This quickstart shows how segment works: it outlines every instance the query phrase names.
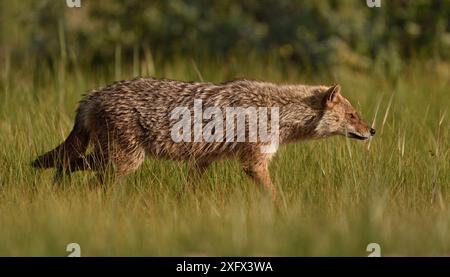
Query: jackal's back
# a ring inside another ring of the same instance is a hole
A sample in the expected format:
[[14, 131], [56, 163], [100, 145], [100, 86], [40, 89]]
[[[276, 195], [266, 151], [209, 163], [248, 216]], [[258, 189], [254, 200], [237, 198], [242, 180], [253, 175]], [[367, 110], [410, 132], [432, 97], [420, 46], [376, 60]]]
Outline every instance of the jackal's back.
[[115, 137], [122, 146], [143, 147], [147, 153], [178, 159], [201, 156], [235, 154], [244, 146], [237, 143], [214, 143], [174, 142], [171, 136], [171, 128], [175, 122], [171, 118], [171, 112], [178, 107], [186, 107], [192, 111], [194, 99], [201, 100], [204, 107], [233, 107], [268, 106], [279, 105], [279, 100], [271, 99], [269, 90], [259, 90], [254, 88], [259, 82], [242, 80], [218, 84], [199, 82], [185, 82], [172, 80], [148, 78], [140, 78], [129, 81], [121, 81], [99, 90], [92, 91], [81, 101], [78, 110], [79, 117], [82, 121], [83, 126], [95, 135], [101, 136], [102, 134], [115, 132], [108, 137]]

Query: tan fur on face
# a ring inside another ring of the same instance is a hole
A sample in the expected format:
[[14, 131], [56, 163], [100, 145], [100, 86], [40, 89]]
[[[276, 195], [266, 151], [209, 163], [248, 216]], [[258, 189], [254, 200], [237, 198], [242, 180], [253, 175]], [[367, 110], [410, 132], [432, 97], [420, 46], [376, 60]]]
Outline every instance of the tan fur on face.
[[324, 135], [335, 134], [347, 136], [352, 136], [356, 135], [360, 137], [360, 139], [366, 139], [371, 136], [370, 131], [371, 128], [365, 123], [350, 102], [340, 94], [341, 89], [339, 85], [336, 85], [331, 87], [325, 92], [324, 103], [325, 110], [323, 119], [317, 132]]

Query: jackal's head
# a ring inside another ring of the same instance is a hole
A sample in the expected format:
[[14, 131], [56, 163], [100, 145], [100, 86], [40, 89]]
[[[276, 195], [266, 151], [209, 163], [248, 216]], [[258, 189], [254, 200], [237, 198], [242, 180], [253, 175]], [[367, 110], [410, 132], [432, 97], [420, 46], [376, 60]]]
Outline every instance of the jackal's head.
[[370, 137], [375, 135], [375, 130], [362, 120], [360, 116], [348, 100], [341, 95], [339, 85], [334, 85], [326, 90], [322, 99], [322, 103], [324, 110], [323, 116], [317, 130], [322, 135], [332, 135], [334, 134], [346, 136], [352, 138], [363, 140], [369, 139]]

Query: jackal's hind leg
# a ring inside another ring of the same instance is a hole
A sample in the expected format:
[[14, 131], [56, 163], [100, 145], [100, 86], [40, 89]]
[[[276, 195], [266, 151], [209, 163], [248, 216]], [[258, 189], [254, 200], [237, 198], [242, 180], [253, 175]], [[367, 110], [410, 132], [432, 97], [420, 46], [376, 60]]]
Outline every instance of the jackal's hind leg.
[[125, 135], [117, 130], [108, 126], [101, 125], [96, 129], [104, 131], [94, 132], [92, 140], [94, 147], [92, 155], [87, 161], [90, 169], [96, 172], [100, 183], [114, 183], [118, 178], [123, 177], [136, 170], [141, 165], [145, 157], [145, 149], [138, 144], [138, 139], [129, 136], [130, 134]]
[[86, 156], [82, 156], [68, 161], [67, 163], [62, 166], [57, 167], [53, 181], [54, 184], [58, 184], [62, 182], [65, 177], [70, 177], [72, 172], [87, 170], [99, 171], [103, 171], [106, 167], [106, 160], [103, 156], [96, 152], [92, 152]]

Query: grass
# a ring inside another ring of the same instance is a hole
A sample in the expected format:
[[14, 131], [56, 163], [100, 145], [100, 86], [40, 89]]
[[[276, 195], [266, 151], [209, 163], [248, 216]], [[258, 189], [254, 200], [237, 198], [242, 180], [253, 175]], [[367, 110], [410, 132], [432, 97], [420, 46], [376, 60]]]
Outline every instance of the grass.
[[[333, 76], [304, 74], [299, 69], [272, 61], [262, 63], [252, 59], [248, 62], [237, 61], [197, 63], [189, 59], [157, 66], [148, 54], [141, 64], [138, 56], [129, 68], [116, 61], [107, 70], [67, 69], [66, 60], [59, 60], [52, 66], [34, 67], [30, 65], [12, 69], [8, 62], [2, 64], [0, 99], [0, 247], [1, 256], [67, 256], [66, 245], [72, 242], [80, 243], [82, 256], [230, 255], [297, 256], [367, 256], [366, 247], [371, 242], [380, 243], [382, 256], [412, 256], [450, 255], [450, 185], [449, 65], [432, 66], [420, 64], [408, 66], [393, 79], [387, 80], [382, 74], [360, 73], [340, 68], [333, 71]], [[52, 148], [65, 138], [72, 127], [74, 111], [83, 92], [105, 85], [116, 78], [131, 78], [135, 73], [187, 80], [200, 79], [222, 81], [238, 76], [244, 76], [275, 81], [314, 83], [331, 83], [336, 80], [341, 84], [344, 93], [379, 132], [371, 142], [362, 142], [338, 137], [283, 146], [271, 164], [271, 176], [281, 192], [282, 205], [278, 208], [245, 177], [236, 161], [223, 161], [212, 165], [193, 193], [186, 182], [187, 165], [148, 158], [140, 170], [102, 192], [90, 189], [87, 184], [93, 175], [89, 173], [77, 173], [60, 187], [52, 185], [53, 171], [34, 171], [28, 164], [37, 155]]]

